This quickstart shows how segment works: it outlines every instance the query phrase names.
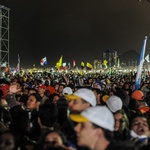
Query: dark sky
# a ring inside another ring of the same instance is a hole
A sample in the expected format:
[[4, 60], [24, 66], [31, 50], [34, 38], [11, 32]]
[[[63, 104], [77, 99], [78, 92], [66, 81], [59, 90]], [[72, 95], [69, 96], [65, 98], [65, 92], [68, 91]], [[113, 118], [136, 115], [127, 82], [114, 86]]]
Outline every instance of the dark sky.
[[73, 57], [79, 66], [81, 61], [93, 63], [93, 59], [102, 59], [103, 51], [110, 49], [116, 50], [119, 54], [129, 50], [135, 50], [140, 53], [144, 36], [147, 35], [148, 37], [146, 53], [150, 53], [150, 39], [149, 41], [150, 33], [150, 4], [147, 0], [143, 0], [140, 2], [137, 0], [0, 0], [0, 4], [10, 8], [10, 65], [15, 66], [17, 62], [17, 54], [20, 54], [21, 62], [22, 67], [32, 67], [33, 63], [40, 67], [39, 60], [46, 56], [48, 60], [48, 66], [54, 66], [62, 54], [63, 56], [63, 61], [72, 62]]

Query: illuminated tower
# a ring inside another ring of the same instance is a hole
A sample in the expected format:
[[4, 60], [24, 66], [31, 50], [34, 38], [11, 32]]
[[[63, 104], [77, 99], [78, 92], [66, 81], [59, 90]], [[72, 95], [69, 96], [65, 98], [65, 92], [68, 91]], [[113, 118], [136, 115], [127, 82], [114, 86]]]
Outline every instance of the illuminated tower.
[[0, 5], [0, 66], [4, 65], [2, 64], [8, 64], [9, 66], [9, 11], [10, 9], [2, 5]]

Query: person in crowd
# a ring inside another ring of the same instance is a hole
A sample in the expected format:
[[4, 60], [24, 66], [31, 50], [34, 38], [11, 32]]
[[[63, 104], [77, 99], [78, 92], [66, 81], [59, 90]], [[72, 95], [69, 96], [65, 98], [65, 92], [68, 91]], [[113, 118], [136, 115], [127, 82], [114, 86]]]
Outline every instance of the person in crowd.
[[25, 104], [26, 104], [29, 93], [30, 88], [26, 87], [23, 91], [23, 93], [20, 98], [19, 102]]
[[100, 102], [101, 96], [101, 92], [99, 88], [93, 88], [92, 91], [94, 92], [96, 99], [96, 105], [101, 105], [101, 100]]
[[45, 93], [46, 89], [46, 86], [45, 85], [41, 85], [39, 86], [38, 87], [38, 94], [40, 95], [41, 99], [41, 105], [45, 103], [45, 102], [48, 98]]
[[54, 88], [56, 92], [57, 93], [58, 93], [59, 85], [59, 83], [57, 82], [54, 83]]
[[146, 93], [145, 101], [149, 107], [150, 105], [150, 91]]
[[114, 139], [117, 141], [123, 140], [127, 140], [129, 137], [129, 120], [124, 110], [122, 109], [117, 111], [114, 113], [115, 124], [114, 129]]
[[109, 109], [105, 106], [98, 106], [94, 107], [91, 107], [83, 111], [79, 114], [70, 114], [70, 117], [72, 121], [77, 122], [77, 124], [74, 128], [75, 131], [77, 135], [77, 143], [79, 146], [83, 146], [86, 147], [91, 150], [106, 150], [115, 149], [115, 145], [113, 135], [114, 127], [115, 123], [113, 115]]
[[4, 133], [2, 132], [9, 130], [9, 126], [12, 120], [11, 113], [10, 115], [9, 109], [7, 109], [4, 107], [0, 106], [0, 133]]
[[66, 84], [63, 82], [62, 81], [59, 85], [58, 92], [61, 98], [62, 95], [63, 97], [63, 89], [65, 88]]
[[31, 94], [35, 93], [38, 94], [38, 91], [36, 89], [32, 88], [30, 88], [28, 94], [28, 96]]
[[63, 90], [62, 94], [64, 95], [62, 96], [73, 94], [73, 92], [71, 88], [69, 87], [65, 87]]
[[63, 148], [67, 150], [75, 150], [75, 149], [74, 145], [67, 140], [65, 136], [61, 131], [57, 130], [47, 130], [40, 138], [36, 149], [39, 150], [47, 150], [49, 148], [50, 150], [50, 148], [52, 149], [54, 147]]
[[137, 104], [138, 109], [139, 107], [143, 107], [147, 105], [146, 104], [144, 100], [144, 95], [142, 91], [138, 90], [134, 90], [131, 94], [131, 98], [135, 100]]
[[84, 110], [91, 106], [96, 106], [96, 98], [92, 90], [86, 88], [83, 88], [79, 89], [72, 94], [71, 95], [67, 95], [65, 96], [69, 101], [69, 107], [70, 113], [79, 113]]
[[122, 101], [118, 96], [114, 95], [110, 96], [107, 100], [106, 103], [108, 107], [111, 111], [111, 112], [115, 113], [116, 111], [121, 110], [123, 105]]
[[131, 126], [130, 124], [130, 132], [131, 140], [133, 140], [138, 148], [143, 147], [141, 146], [148, 145], [150, 142], [150, 131], [149, 127], [148, 120], [145, 115], [138, 113], [137, 113], [133, 115], [130, 122]]
[[27, 101], [26, 105], [17, 105], [13, 107], [10, 109], [10, 113], [12, 117], [12, 120], [10, 126], [11, 132], [12, 130], [15, 134], [19, 143], [20, 143], [20, 146], [24, 146], [25, 143], [30, 140], [36, 142], [38, 139], [40, 135], [40, 127], [38, 123], [38, 112], [41, 101], [41, 99], [39, 95], [37, 94], [30, 94]]
[[18, 149], [16, 141], [14, 134], [10, 131], [9, 130], [4, 132], [0, 135], [0, 150], [17, 150]]
[[11, 108], [17, 105], [19, 105], [19, 103], [16, 99], [16, 93], [17, 93], [22, 90], [20, 89], [22, 88], [18, 87], [18, 84], [14, 82], [10, 85], [9, 90], [9, 91], [6, 97], [6, 101], [7, 101], [9, 107]]
[[49, 99], [51, 102], [52, 103], [55, 105], [57, 105], [58, 100], [60, 99], [60, 95], [56, 93], [55, 93], [51, 95]]
[[0, 99], [0, 106], [6, 109], [7, 110], [9, 110], [10, 109], [6, 100], [7, 99], [1, 98]]
[[57, 117], [58, 113], [57, 108], [55, 104], [51, 103], [51, 101], [47, 100], [39, 109], [38, 118], [38, 122], [40, 126], [41, 132], [43, 132], [48, 129], [53, 130], [57, 128]]

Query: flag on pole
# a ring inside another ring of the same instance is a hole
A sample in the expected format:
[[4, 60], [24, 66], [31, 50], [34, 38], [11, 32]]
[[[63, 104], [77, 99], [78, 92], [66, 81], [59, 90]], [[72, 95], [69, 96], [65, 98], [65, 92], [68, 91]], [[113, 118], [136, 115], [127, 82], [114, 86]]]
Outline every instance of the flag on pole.
[[47, 58], [45, 57], [40, 60], [40, 64], [43, 66], [47, 65]]
[[104, 67], [108, 68], [107, 67], [107, 65], [108, 61], [105, 59], [103, 62]]
[[143, 42], [142, 51], [141, 49], [140, 59], [138, 65], [137, 73], [136, 77], [135, 88], [136, 90], [140, 88], [141, 77], [142, 71], [144, 60], [145, 51], [147, 39], [147, 37], [146, 35]]
[[62, 66], [62, 62], [63, 56], [61, 56], [59, 60], [56, 64], [56, 68], [58, 68], [58, 69]]
[[87, 70], [91, 70], [93, 67], [88, 61], [86, 65]]
[[145, 58], [146, 61], [149, 62], [150, 62], [149, 59], [149, 53]]
[[84, 62], [81, 62], [81, 69], [84, 69]]
[[20, 72], [20, 57], [18, 53], [17, 60], [17, 71]]

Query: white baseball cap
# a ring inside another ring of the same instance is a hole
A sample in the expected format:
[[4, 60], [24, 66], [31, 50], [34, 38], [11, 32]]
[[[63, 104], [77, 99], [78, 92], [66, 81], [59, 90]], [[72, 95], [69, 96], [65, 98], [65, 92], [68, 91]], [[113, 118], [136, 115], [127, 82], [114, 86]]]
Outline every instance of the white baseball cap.
[[65, 87], [63, 90], [62, 94], [65, 95], [65, 94], [69, 94], [69, 95], [73, 93], [71, 88], [69, 87]]
[[110, 96], [106, 102], [106, 103], [108, 107], [113, 113], [121, 109], [122, 109], [123, 104], [121, 99], [120, 98], [120, 97], [113, 95], [111, 96]]
[[92, 90], [86, 88], [83, 88], [79, 89], [75, 92], [74, 93], [69, 95], [65, 95], [66, 98], [68, 99], [75, 100], [81, 98], [92, 105], [92, 106], [96, 106], [96, 98]]
[[85, 110], [86, 111], [81, 112], [81, 114], [70, 114], [70, 119], [76, 122], [87, 122], [89, 121], [100, 127], [101, 127], [110, 131], [114, 131], [114, 123], [115, 125], [114, 117], [111, 111], [105, 106], [98, 106], [94, 107], [90, 107]]

